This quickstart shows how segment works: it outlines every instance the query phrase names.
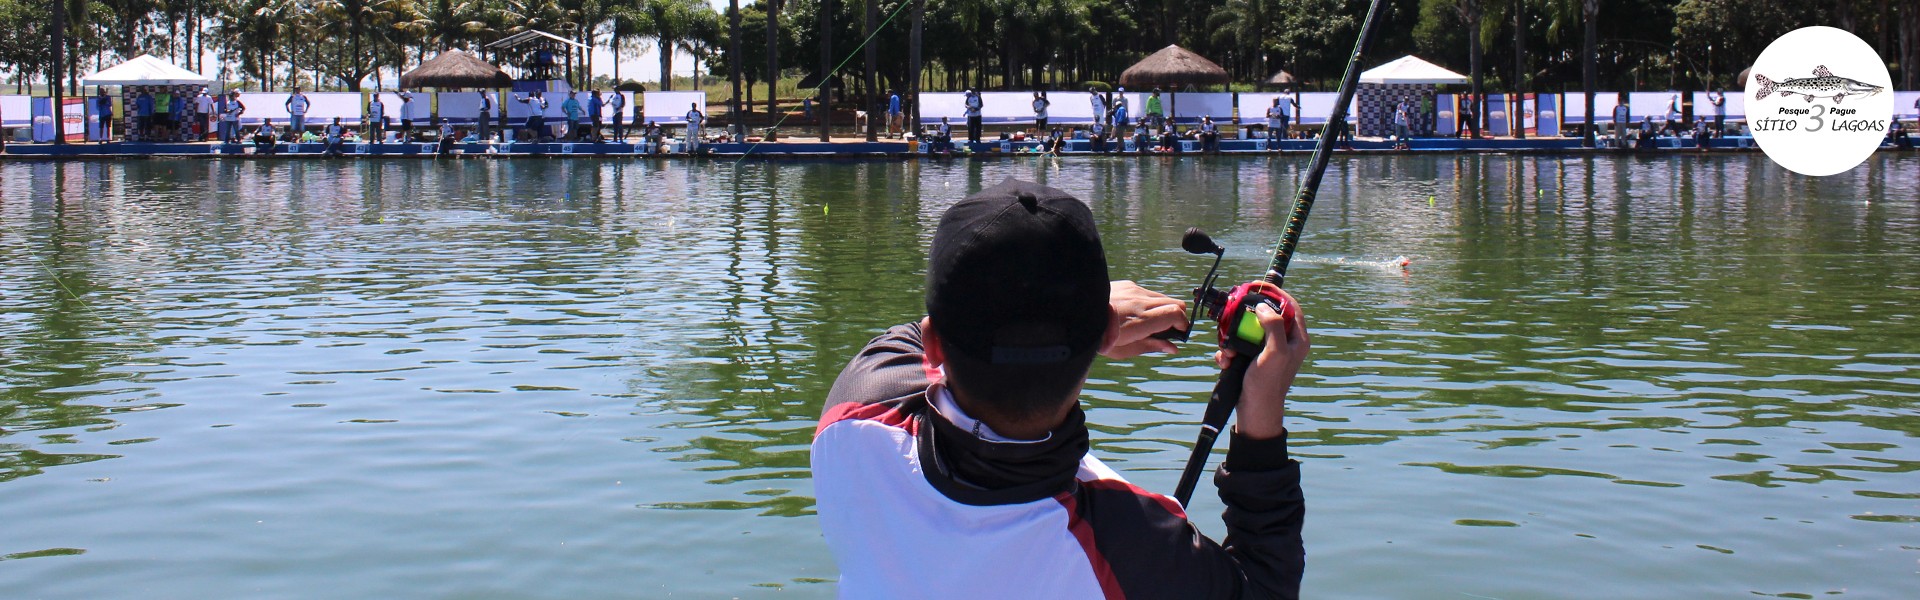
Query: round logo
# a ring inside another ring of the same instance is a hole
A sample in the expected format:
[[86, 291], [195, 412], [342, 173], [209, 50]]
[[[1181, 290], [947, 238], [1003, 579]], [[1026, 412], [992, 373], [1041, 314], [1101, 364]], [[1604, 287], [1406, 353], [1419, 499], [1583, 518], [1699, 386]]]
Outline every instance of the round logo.
[[1859, 165], [1880, 145], [1891, 123], [1894, 100], [1890, 77], [1881, 58], [1863, 40], [1839, 28], [1816, 26], [1795, 30], [1773, 41], [1753, 64], [1746, 86], [1747, 116], [1754, 140], [1774, 162], [1796, 173], [1813, 176], [1834, 175]]

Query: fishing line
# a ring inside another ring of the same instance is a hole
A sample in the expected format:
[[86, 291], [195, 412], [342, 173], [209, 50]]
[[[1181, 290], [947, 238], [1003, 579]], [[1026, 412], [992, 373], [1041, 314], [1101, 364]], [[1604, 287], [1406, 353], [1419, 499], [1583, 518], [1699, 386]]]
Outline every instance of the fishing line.
[[59, 288], [67, 293], [74, 301], [78, 303], [89, 312], [100, 314], [95, 309], [64, 283], [60, 276], [35, 255], [27, 254], [28, 258], [32, 259], [56, 284]]
[[[884, 29], [900, 12], [914, 3], [910, 0], [902, 0], [899, 6], [891, 13], [854, 49], [836, 66], [827, 73], [812, 90], [812, 97], [818, 97], [820, 90], [826, 86], [830, 78], [837, 73], [879, 35]], [[753, 150], [766, 141], [764, 140], [755, 142], [736, 161], [736, 165], [752, 154]], [[778, 129], [791, 114], [784, 111], [770, 129]], [[769, 95], [773, 97], [777, 106], [777, 81], [769, 83]], [[831, 113], [830, 103], [822, 103], [822, 118], [827, 118]], [[736, 119], [739, 115], [733, 115]], [[871, 124], [869, 119], [869, 129]]]

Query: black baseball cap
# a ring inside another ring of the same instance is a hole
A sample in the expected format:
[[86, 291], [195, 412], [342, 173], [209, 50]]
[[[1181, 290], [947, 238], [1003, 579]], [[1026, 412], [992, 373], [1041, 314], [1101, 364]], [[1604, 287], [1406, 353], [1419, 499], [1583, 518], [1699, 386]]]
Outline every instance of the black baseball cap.
[[943, 215], [933, 239], [927, 277], [926, 307], [949, 351], [991, 365], [1043, 365], [1090, 357], [1103, 339], [1108, 323], [1109, 278], [1104, 252], [1090, 209], [1082, 201], [1060, 190], [1029, 182], [1010, 179], [958, 202]]

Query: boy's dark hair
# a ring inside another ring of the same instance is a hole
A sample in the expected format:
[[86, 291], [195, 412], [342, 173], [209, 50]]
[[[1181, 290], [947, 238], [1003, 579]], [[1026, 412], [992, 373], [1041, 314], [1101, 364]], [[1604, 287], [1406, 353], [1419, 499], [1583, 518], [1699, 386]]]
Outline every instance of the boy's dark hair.
[[937, 330], [951, 384], [962, 396], [1004, 418], [1018, 420], [1044, 415], [1073, 400], [1105, 334], [1108, 321], [1108, 273], [1103, 249], [1088, 206], [1064, 192], [1029, 182], [1009, 180], [957, 203], [944, 214], [935, 234], [930, 255], [926, 301], [928, 313]]

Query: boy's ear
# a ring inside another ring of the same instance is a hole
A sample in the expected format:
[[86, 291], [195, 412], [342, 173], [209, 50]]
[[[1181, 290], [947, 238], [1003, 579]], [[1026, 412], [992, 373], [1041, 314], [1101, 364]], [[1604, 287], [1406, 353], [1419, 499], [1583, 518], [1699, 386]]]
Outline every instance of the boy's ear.
[[944, 363], [944, 351], [941, 346], [937, 330], [929, 317], [924, 317], [919, 324], [921, 330], [924, 355], [926, 364], [930, 367], [941, 367]]

